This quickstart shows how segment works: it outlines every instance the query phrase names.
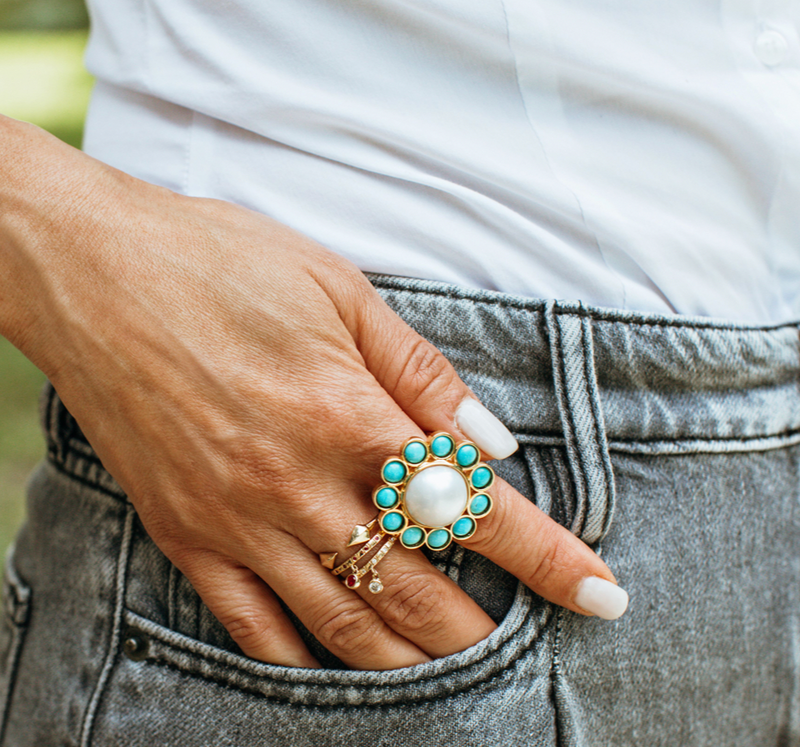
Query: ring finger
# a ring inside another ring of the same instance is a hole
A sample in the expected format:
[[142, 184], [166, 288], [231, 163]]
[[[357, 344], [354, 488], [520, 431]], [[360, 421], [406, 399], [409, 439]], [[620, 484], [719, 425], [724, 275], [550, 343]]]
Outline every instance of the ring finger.
[[[351, 520], [358, 513], [355, 508], [329, 522], [324, 532], [327, 539], [308, 539], [309, 547], [290, 537], [278, 563], [274, 557], [269, 564], [253, 562], [254, 569], [276, 592], [323, 645], [349, 666], [361, 669], [390, 669], [413, 665], [465, 649], [489, 635], [496, 626], [481, 608], [449, 578], [435, 569], [419, 550], [409, 551], [396, 543], [380, 563], [380, 576], [385, 590], [377, 594], [370, 592], [366, 582], [356, 590], [348, 588], [320, 564], [319, 553], [341, 547], [357, 520]], [[341, 552], [339, 563], [352, 554]], [[365, 558], [375, 557], [373, 551]]]

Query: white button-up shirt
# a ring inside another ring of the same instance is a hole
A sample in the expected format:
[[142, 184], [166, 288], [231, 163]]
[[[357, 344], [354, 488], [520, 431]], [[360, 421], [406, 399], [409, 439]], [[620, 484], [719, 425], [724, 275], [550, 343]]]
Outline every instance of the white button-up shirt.
[[590, 304], [651, 312], [705, 315], [762, 323], [800, 319], [800, 4], [791, 0], [296, 0], [94, 0], [88, 67], [100, 80], [89, 112], [86, 150], [130, 173], [184, 192], [231, 200], [273, 216], [371, 271], [436, 279], [536, 297], [581, 299]]

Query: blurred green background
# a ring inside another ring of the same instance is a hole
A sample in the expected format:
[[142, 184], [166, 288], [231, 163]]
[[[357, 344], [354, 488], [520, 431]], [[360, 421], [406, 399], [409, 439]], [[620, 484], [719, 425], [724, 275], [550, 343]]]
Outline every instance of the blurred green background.
[[[82, 0], [0, 0], [0, 113], [37, 124], [74, 146], [79, 148], [92, 80], [84, 69], [82, 58], [87, 36], [88, 17]], [[0, 336], [0, 566], [5, 552], [24, 516], [24, 490], [27, 477], [44, 452], [44, 444], [38, 428], [37, 409], [38, 393], [44, 380], [43, 375], [4, 339]]]

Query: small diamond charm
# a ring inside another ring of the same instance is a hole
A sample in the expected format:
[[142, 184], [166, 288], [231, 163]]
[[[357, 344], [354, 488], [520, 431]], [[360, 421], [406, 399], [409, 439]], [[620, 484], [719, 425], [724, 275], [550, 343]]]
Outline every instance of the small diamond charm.
[[381, 593], [384, 587], [378, 575], [375, 572], [371, 581], [368, 587], [371, 593], [376, 594]]

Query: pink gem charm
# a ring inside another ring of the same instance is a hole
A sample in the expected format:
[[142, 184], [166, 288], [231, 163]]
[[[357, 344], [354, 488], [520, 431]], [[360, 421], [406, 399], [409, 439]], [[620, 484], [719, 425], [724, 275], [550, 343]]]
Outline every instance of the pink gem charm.
[[360, 587], [360, 580], [355, 574], [351, 574], [346, 578], [345, 582], [348, 588], [354, 589]]

